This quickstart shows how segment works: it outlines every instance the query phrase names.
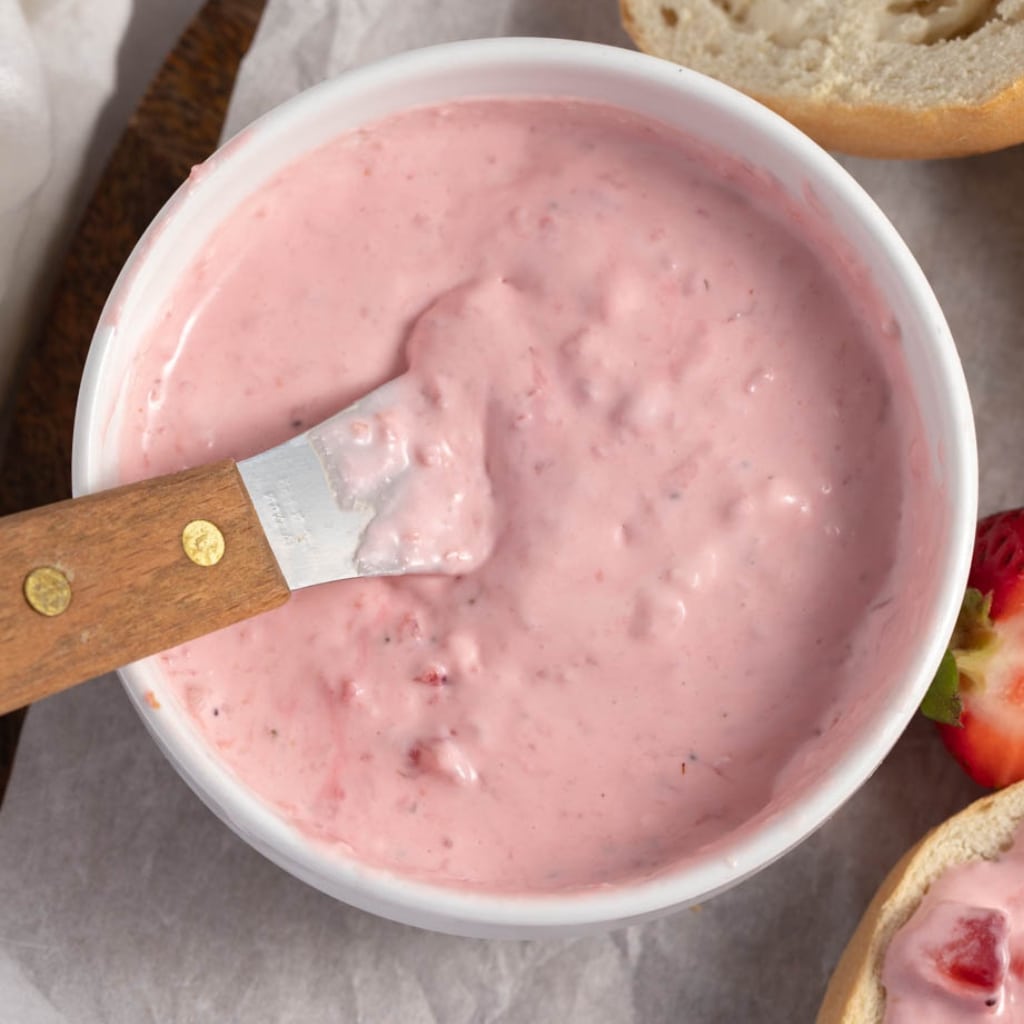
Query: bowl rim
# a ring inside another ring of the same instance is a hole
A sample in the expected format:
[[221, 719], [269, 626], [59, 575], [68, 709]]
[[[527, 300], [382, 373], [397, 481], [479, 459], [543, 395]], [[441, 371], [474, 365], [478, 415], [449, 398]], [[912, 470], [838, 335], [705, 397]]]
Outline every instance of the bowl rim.
[[[230, 173], [232, 144], [243, 134], [285, 131], [294, 116], [312, 107], [333, 105], [385, 79], [414, 79], [441, 66], [471, 68], [485, 62], [599, 68], [609, 76], [637, 76], [658, 81], [713, 104], [792, 150], [812, 181], [824, 181], [890, 255], [913, 308], [932, 338], [933, 358], [948, 405], [952, 444], [943, 452], [950, 510], [945, 562], [926, 639], [902, 682], [867, 720], [863, 737], [800, 797], [761, 822], [751, 835], [716, 844], [714, 856], [697, 856], [652, 878], [561, 894], [485, 893], [418, 881], [341, 856], [335, 849], [321, 848], [285, 822], [211, 755], [203, 757], [182, 730], [191, 726], [183, 709], [177, 717], [156, 714], [144, 698], [154, 671], [144, 660], [118, 670], [127, 692], [158, 746], [201, 799], [250, 845], [295, 876], [345, 902], [396, 920], [458, 934], [518, 937], [564, 934], [617, 926], [663, 914], [718, 893], [771, 864], [814, 832], [863, 785], [895, 744], [914, 713], [952, 631], [968, 571], [977, 511], [977, 453], [970, 399], [953, 338], [925, 276], [894, 226], [847, 171], [799, 130], [752, 99], [713, 79], [663, 60], [618, 47], [571, 40], [508, 37], [445, 43], [392, 56], [320, 83], [277, 106], [218, 149], [209, 162], [210, 174]], [[103, 414], [110, 408], [99, 403], [114, 332], [101, 326], [95, 332], [85, 365], [75, 423], [72, 459], [72, 492], [80, 495], [98, 487]], [[165, 205], [130, 254], [108, 298], [100, 324], [132, 286], [135, 271], [161, 227], [187, 199], [187, 182]]]

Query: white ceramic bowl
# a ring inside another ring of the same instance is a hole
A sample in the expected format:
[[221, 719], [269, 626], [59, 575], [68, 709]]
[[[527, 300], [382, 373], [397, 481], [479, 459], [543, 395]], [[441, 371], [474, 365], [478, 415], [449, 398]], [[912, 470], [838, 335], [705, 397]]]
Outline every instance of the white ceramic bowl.
[[[893, 227], [858, 185], [827, 154], [770, 111], [715, 81], [666, 62], [629, 51], [569, 41], [505, 39], [452, 44], [405, 54], [319, 85], [263, 117], [208, 161], [172, 198], [133, 253], [114, 289], [88, 355], [77, 416], [73, 458], [73, 487], [78, 495], [116, 483], [116, 439], [119, 427], [119, 393], [148, 311], [156, 308], [220, 217], [284, 165], [339, 133], [404, 108], [474, 95], [563, 95], [610, 102], [662, 120], [772, 175], [798, 204], [812, 196], [816, 212], [831, 221], [872, 277], [902, 329], [902, 341], [935, 472], [942, 482], [934, 498], [943, 520], [933, 587], [913, 596], [922, 626], [903, 666], [856, 707], [845, 736], [786, 800], [745, 828], [655, 880], [564, 896], [483, 895], [412, 882], [317, 849], [231, 776], [168, 693], [156, 666], [144, 661], [121, 670], [124, 684], [144, 721], [170, 761], [209, 807], [245, 840], [290, 873], [347, 903], [405, 923], [466, 935], [521, 937], [576, 933], [636, 922], [706, 898], [765, 867], [816, 829], [865, 782], [901, 734], [923, 695], [952, 629], [967, 572], [976, 514], [977, 472], [973, 422], [962, 371], [946, 323], [925, 278]], [[152, 689], [163, 707], [154, 712], [142, 695]]]

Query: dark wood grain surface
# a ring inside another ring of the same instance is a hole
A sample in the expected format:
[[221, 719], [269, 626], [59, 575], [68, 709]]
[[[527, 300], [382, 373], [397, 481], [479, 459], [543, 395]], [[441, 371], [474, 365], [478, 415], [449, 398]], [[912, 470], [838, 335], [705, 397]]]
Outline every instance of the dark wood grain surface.
[[[45, 326], [30, 348], [15, 390], [12, 419], [0, 471], [0, 514], [5, 515], [69, 497], [72, 430], [79, 383], [91, 336], [104, 302], [124, 261], [152, 218], [196, 164], [206, 158], [217, 146], [239, 63], [250, 46], [266, 0], [209, 0], [183, 35], [147, 91], [118, 144], [72, 240], [54, 292]], [[0, 716], [0, 801], [10, 776], [24, 712]]]

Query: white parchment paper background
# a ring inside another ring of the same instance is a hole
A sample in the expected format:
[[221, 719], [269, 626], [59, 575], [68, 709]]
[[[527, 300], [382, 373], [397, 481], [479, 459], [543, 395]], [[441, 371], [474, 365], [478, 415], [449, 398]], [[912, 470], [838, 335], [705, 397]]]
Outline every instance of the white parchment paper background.
[[[752, 880], [701, 907], [646, 926], [576, 941], [502, 943], [445, 938], [390, 924], [333, 902], [283, 874], [239, 841], [205, 810], [159, 755], [112, 678], [46, 701], [30, 713], [11, 788], [0, 816], [0, 1024], [191, 1022], [406, 1024], [669, 1024], [786, 1024], [813, 1020], [828, 974], [870, 895], [891, 864], [923, 831], [977, 795], [924, 723], [916, 723], [863, 791], [810, 841]], [[938, 163], [844, 161], [893, 219], [917, 255], [944, 305], [963, 356], [976, 406], [981, 450], [983, 511], [1024, 500], [1024, 148], [985, 157]], [[226, 134], [307, 85], [352, 66], [402, 49], [450, 39], [499, 34], [556, 35], [629, 45], [617, 24], [615, 0], [273, 0], [241, 73]]]

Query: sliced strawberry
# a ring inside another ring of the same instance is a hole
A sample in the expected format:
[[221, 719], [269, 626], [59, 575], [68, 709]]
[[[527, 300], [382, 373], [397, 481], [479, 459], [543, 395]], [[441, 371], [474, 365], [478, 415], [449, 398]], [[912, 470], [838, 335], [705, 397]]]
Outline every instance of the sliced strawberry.
[[924, 714], [938, 722], [942, 740], [972, 778], [982, 785], [997, 789], [1024, 778], [1024, 509], [988, 517], [979, 524], [967, 589], [950, 648], [921, 707]]
[[1022, 610], [1024, 604], [1024, 508], [991, 516], [979, 522], [968, 585], [991, 597], [991, 614], [994, 621], [999, 621]]
[[941, 736], [947, 748], [973, 780], [987, 788], [1000, 789], [1024, 778], [1024, 724], [1017, 722], [1011, 723], [989, 715], [980, 716], [964, 710], [960, 726], [939, 726]]

